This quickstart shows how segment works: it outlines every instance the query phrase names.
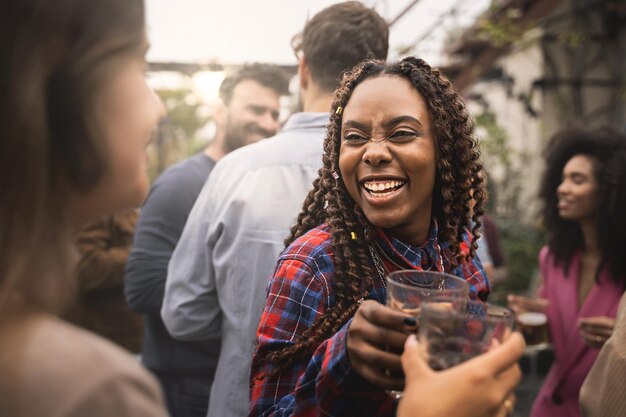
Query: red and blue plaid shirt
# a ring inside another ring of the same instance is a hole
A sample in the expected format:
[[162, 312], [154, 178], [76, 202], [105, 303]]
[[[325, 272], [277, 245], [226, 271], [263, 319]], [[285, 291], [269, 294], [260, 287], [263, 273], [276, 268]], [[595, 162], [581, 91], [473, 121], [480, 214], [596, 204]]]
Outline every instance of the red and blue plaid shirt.
[[[310, 358], [297, 360], [277, 375], [259, 379], [274, 369], [275, 365], [267, 362], [258, 364], [254, 360], [251, 372], [251, 404], [250, 417], [263, 416], [393, 416], [395, 412], [395, 403], [384, 390], [371, 384], [358, 375], [351, 367], [346, 348], [347, 330], [350, 325], [351, 319], [335, 335], [321, 343]], [[311, 230], [292, 243], [279, 257], [274, 275], [269, 283], [267, 303], [257, 331], [258, 343], [255, 356], [282, 349], [295, 343], [317, 318], [334, 305], [334, 270], [332, 237], [325, 225]], [[407, 245], [378, 231], [376, 238], [377, 243], [394, 262], [408, 263], [405, 268], [424, 269], [437, 269], [436, 265], [443, 264], [445, 271], [466, 279], [470, 284], [470, 297], [486, 300], [489, 294], [489, 284], [479, 259], [463, 263], [452, 270], [449, 260], [451, 253], [446, 243], [437, 244], [437, 226], [433, 224], [428, 242], [419, 247]], [[374, 279], [374, 287], [367, 298], [385, 304], [386, 292], [381, 280]], [[467, 253], [471, 237], [467, 232], [461, 245], [461, 253]], [[396, 266], [385, 261], [388, 270], [396, 270]]]

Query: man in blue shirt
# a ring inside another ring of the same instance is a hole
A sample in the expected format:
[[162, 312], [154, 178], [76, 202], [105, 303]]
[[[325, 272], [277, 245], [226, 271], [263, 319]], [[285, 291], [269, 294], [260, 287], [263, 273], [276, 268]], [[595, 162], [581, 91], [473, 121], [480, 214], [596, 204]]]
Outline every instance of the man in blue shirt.
[[217, 114], [218, 130], [215, 138], [204, 151], [169, 168], [155, 181], [143, 206], [136, 230], [133, 247], [126, 266], [125, 283], [126, 298], [131, 309], [145, 315], [145, 327], [142, 360], [143, 364], [157, 376], [163, 388], [170, 415], [174, 417], [205, 417], [209, 401], [209, 396], [220, 348], [219, 336], [213, 340], [205, 340], [197, 342], [182, 342], [173, 339], [166, 330], [160, 316], [168, 263], [181, 234], [189, 213], [202, 187], [214, 166], [216, 161], [232, 150], [275, 134], [279, 127], [278, 117], [280, 96], [288, 93], [288, 79], [277, 66], [262, 64], [252, 64], [243, 67], [235, 73], [225, 78], [220, 88], [220, 97], [223, 103]]

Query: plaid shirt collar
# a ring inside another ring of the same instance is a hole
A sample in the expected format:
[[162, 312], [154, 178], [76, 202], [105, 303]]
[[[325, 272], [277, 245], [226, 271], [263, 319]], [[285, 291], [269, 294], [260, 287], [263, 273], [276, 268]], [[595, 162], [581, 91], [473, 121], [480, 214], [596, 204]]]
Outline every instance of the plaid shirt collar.
[[401, 241], [392, 236], [387, 235], [382, 228], [376, 228], [374, 234], [374, 242], [382, 253], [385, 266], [391, 271], [399, 269], [436, 270], [443, 273], [443, 263], [441, 246], [438, 241], [438, 226], [436, 220], [432, 219], [428, 239], [420, 246], [411, 245]]

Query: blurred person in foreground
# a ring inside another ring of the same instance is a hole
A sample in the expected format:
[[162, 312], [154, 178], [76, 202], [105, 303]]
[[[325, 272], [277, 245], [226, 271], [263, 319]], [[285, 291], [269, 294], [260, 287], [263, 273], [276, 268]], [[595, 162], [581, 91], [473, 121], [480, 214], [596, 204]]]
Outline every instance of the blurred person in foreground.
[[407, 338], [402, 356], [402, 364], [406, 379], [404, 394], [398, 406], [397, 417], [406, 417], [424, 416], [433, 417], [512, 417], [514, 404], [510, 398], [511, 394], [521, 379], [521, 371], [516, 365], [524, 350], [524, 342], [521, 335], [516, 332], [501, 345], [495, 347], [488, 352], [451, 368], [441, 371], [433, 371], [423, 358], [416, 338], [413, 334]]
[[249, 376], [256, 329], [264, 305], [267, 283], [291, 226], [321, 164], [324, 136], [333, 92], [341, 75], [369, 55], [385, 59], [388, 48], [388, 29], [385, 21], [374, 11], [357, 2], [346, 2], [327, 7], [308, 21], [301, 36], [293, 39], [298, 58], [298, 72], [303, 112], [292, 114], [282, 132], [275, 137], [233, 152], [219, 161], [197, 199], [170, 263], [162, 312], [166, 327], [174, 337], [183, 340], [201, 340], [221, 338], [221, 351], [211, 396], [208, 415], [214, 417], [238, 417], [247, 414], [249, 407]]
[[257, 331], [258, 341], [251, 373], [252, 392], [250, 417], [275, 415], [376, 416], [394, 416], [397, 404], [385, 390], [403, 390], [400, 356], [407, 336], [416, 331], [416, 317], [385, 305], [387, 291], [385, 278], [390, 272], [405, 269], [420, 271], [427, 270], [452, 274], [468, 282], [470, 298], [486, 300], [489, 294], [489, 284], [475, 251], [485, 195], [479, 152], [470, 117], [460, 96], [448, 79], [419, 58], [410, 57], [394, 63], [372, 60], [364, 61], [344, 76], [334, 95], [324, 148], [323, 164], [287, 241], [288, 246], [280, 255], [268, 288], [268, 297]]
[[127, 264], [125, 280], [125, 293], [130, 308], [145, 315], [145, 333], [141, 362], [156, 375], [163, 388], [167, 405], [172, 417], [206, 417], [209, 397], [219, 355], [220, 337], [198, 342], [186, 342], [173, 339], [166, 330], [160, 315], [165, 287], [168, 263], [180, 236], [190, 211], [201, 189], [217, 161], [233, 150], [276, 134], [279, 128], [279, 97], [288, 93], [288, 77], [278, 66], [257, 63], [245, 65], [224, 79], [219, 90], [221, 102], [216, 114], [217, 132], [211, 143], [201, 152], [167, 169], [154, 183], [142, 208], [131, 253]]
[[145, 54], [148, 48], [145, 29], [144, 6], [142, 0], [113, 0], [102, 2], [83, 0], [2, 0], [0, 4], [0, 55], [4, 58], [0, 70], [0, 90], [4, 93], [0, 105], [0, 185], [3, 195], [0, 205], [0, 389], [0, 415], [15, 417], [61, 416], [66, 417], [166, 417], [158, 384], [133, 357], [107, 340], [58, 319], [55, 315], [71, 298], [76, 286], [74, 232], [78, 226], [106, 215], [139, 206], [148, 190], [145, 148], [158, 121], [165, 114], [162, 104], [145, 82]]
[[63, 313], [62, 317], [72, 323], [102, 336], [125, 348], [130, 352], [137, 354], [141, 351], [142, 344], [143, 320], [141, 316], [131, 311], [125, 299], [123, 290], [124, 271], [131, 248], [138, 213], [137, 209], [131, 209], [106, 216], [81, 226], [76, 236], [76, 245], [80, 254], [80, 258], [77, 267], [78, 296], [67, 312]]
[[624, 136], [611, 128], [586, 129], [571, 127], [559, 131], [551, 140], [546, 151], [546, 167], [540, 193], [544, 204], [543, 219], [550, 242], [539, 253], [539, 262], [542, 282], [536, 299], [510, 295], [509, 304], [516, 312], [541, 311], [547, 315], [549, 335], [553, 345], [555, 359], [532, 408], [531, 417], [579, 416], [579, 391], [586, 376], [597, 357], [598, 351], [612, 334], [618, 305], [626, 284], [626, 226], [623, 217], [626, 212], [626, 190], [624, 186]]

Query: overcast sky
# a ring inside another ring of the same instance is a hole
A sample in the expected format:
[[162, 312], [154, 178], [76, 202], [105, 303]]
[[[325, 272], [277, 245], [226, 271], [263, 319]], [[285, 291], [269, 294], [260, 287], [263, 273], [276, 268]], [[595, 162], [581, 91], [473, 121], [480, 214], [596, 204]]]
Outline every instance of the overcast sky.
[[[267, 62], [281, 64], [296, 64], [290, 48], [290, 38], [301, 30], [307, 18], [327, 6], [338, 2], [329, 0], [255, 0], [146, 0], [148, 31], [152, 46], [147, 58], [151, 61], [201, 62], [214, 60], [224, 64], [236, 64], [250, 61]], [[456, 27], [470, 25], [478, 14], [489, 5], [490, 0], [420, 0], [408, 13], [391, 28], [390, 44], [393, 58], [398, 47], [411, 44], [420, 37], [426, 37], [415, 52], [433, 65], [439, 64], [441, 44], [447, 32]], [[364, 0], [366, 4], [372, 6], [389, 21], [413, 1], [411, 0]], [[456, 4], [458, 12], [454, 16], [448, 13]]]

